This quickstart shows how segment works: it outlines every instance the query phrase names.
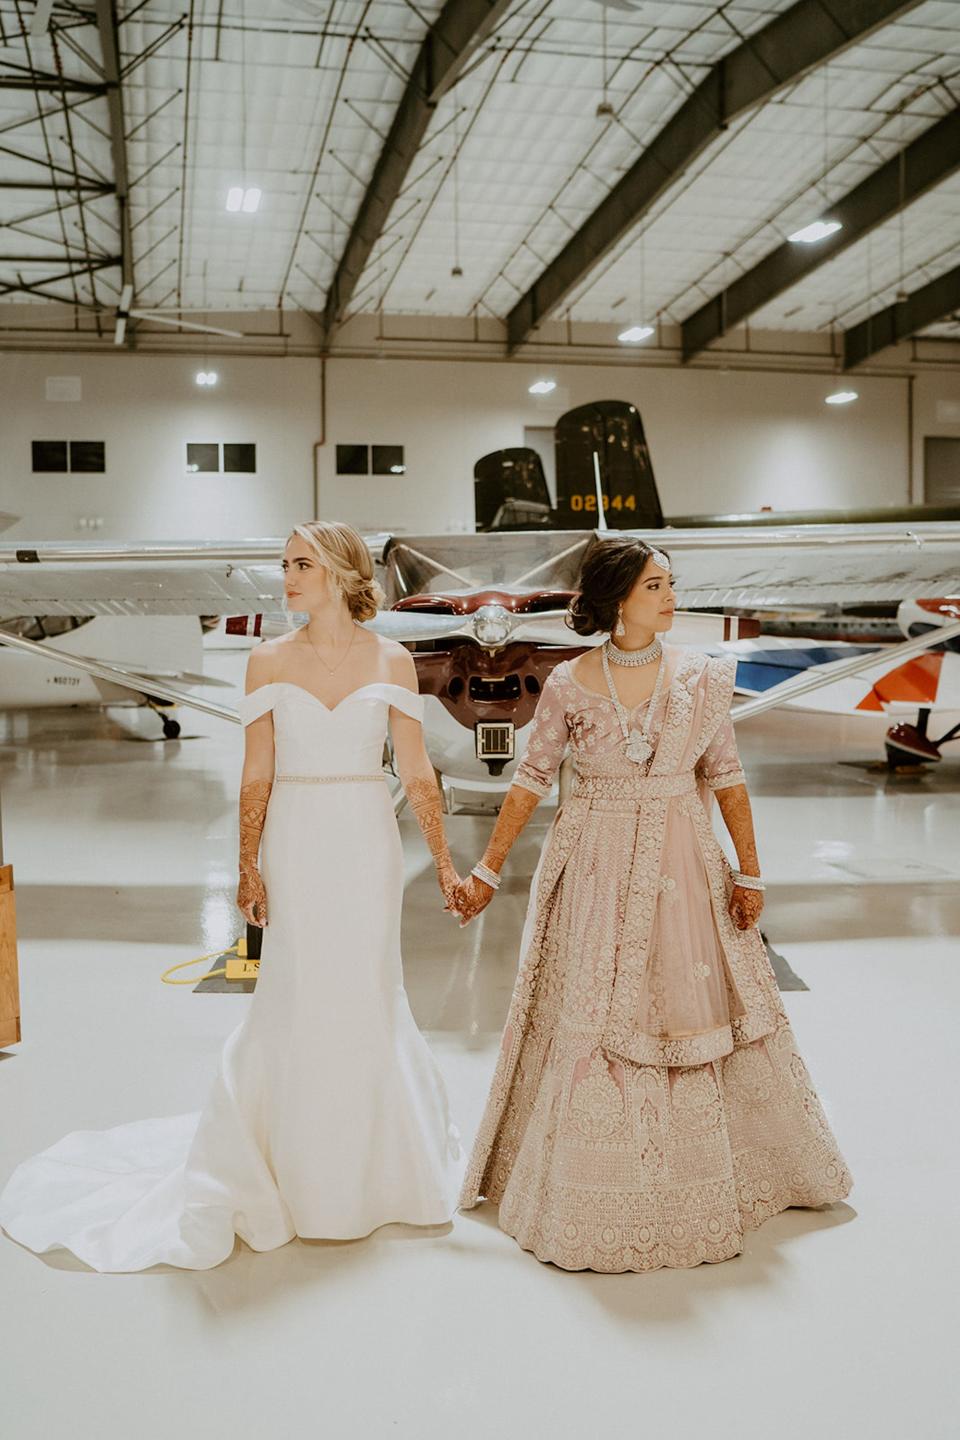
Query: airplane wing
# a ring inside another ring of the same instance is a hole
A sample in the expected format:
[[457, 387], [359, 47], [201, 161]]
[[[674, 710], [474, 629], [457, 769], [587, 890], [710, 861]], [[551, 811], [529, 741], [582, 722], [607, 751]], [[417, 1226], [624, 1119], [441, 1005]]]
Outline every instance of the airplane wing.
[[[731, 714], [735, 723], [851, 677], [873, 671], [879, 676], [891, 662], [899, 666], [944, 642], [960, 638], [960, 621], [948, 626], [927, 632], [885, 650], [882, 659], [871, 649], [803, 671], [732, 709]], [[240, 717], [235, 709], [203, 698], [165, 680], [137, 674], [126, 668], [80, 656], [58, 651], [57, 660], [91, 675], [137, 692], [178, 703], [216, 717], [240, 723]], [[0, 631], [0, 644], [49, 658], [50, 650], [46, 645]]]
[[[960, 574], [960, 523], [927, 522], [913, 526], [887, 524], [627, 531], [670, 552], [677, 577], [677, 597], [680, 608], [779, 607], [877, 602], [956, 593]], [[276, 537], [227, 543], [195, 542], [106, 546], [99, 542], [56, 542], [0, 548], [0, 615], [197, 614], [259, 614], [283, 609], [283, 584], [279, 558], [285, 541]], [[598, 531], [567, 531], [401, 537], [366, 537], [376, 559], [389, 557], [391, 547], [431, 560], [421, 583], [449, 590], [496, 585], [510, 590], [557, 584], [572, 589], [583, 554]]]

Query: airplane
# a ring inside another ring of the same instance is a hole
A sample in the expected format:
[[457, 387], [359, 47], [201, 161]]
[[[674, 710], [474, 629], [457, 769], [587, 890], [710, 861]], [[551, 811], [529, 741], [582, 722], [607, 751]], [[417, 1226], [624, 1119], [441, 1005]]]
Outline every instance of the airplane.
[[[0, 646], [0, 713], [38, 708], [145, 706], [159, 716], [164, 737], [173, 740], [181, 734], [181, 724], [169, 713], [173, 703], [143, 686], [150, 682], [233, 689], [228, 682], [203, 673], [203, 630], [206, 617], [176, 616], [129, 616], [21, 615], [0, 619], [0, 632], [44, 646], [42, 654], [19, 652], [10, 645]], [[115, 672], [115, 679], [81, 672], [74, 662], [76, 657], [95, 656]], [[135, 674], [140, 683], [132, 688], [125, 677]]]
[[[679, 577], [673, 642], [710, 650], [739, 643], [741, 689], [768, 702], [801, 703], [792, 676], [815, 666], [820, 687], [835, 686], [830, 708], [886, 709], [908, 702], [917, 720], [909, 736], [896, 725], [886, 737], [890, 763], [935, 762], [954, 729], [931, 741], [926, 728], [932, 710], [954, 702], [951, 600], [916, 600], [955, 589], [960, 547], [959, 511], [934, 519], [911, 508], [905, 524], [846, 517], [841, 523], [779, 524], [756, 517], [698, 517], [704, 524], [665, 526], [639, 414], [626, 402], [600, 402], [563, 416], [557, 428], [557, 505], [550, 503], [539, 455], [518, 469], [515, 450], [478, 461], [477, 522], [496, 534], [366, 537], [390, 607], [367, 624], [411, 647], [427, 702], [426, 734], [436, 769], [449, 783], [504, 792], [522, 755], [525, 733], [547, 672], [560, 660], [580, 653], [602, 637], [576, 638], [563, 622], [583, 557], [600, 533], [619, 527], [670, 548]], [[254, 638], [285, 626], [279, 540], [108, 547], [79, 543], [0, 550], [0, 611], [52, 615], [228, 615], [227, 632]], [[927, 608], [904, 634], [923, 629], [927, 640], [909, 651], [864, 645], [771, 647], [756, 616], [844, 619], [844, 606], [893, 608], [900, 601]], [[135, 663], [124, 677], [89, 654], [69, 661], [92, 676], [219, 714], [229, 711], [146, 676]], [[931, 649], [924, 690], [899, 693], [887, 673], [923, 649]], [[0, 626], [0, 645], [31, 649], [29, 642]], [[598, 529], [565, 528], [593, 512]], [[519, 528], [501, 529], [507, 506]], [[550, 510], [549, 529], [529, 506]], [[863, 672], [860, 691], [851, 691], [849, 675]], [[526, 505], [529, 524], [517, 518]]]
[[[434, 764], [448, 784], [504, 792], [520, 757], [536, 696], [549, 667], [588, 644], [565, 629], [564, 616], [583, 554], [602, 532], [500, 533], [492, 543], [487, 536], [367, 537], [390, 605], [367, 625], [412, 646], [427, 704], [426, 734]], [[676, 532], [669, 545], [678, 571], [678, 613], [670, 638], [705, 649], [757, 640], [758, 622], [713, 611], [740, 606], [830, 605], [843, 595], [879, 599], [947, 590], [960, 560], [960, 526], [935, 521], [906, 530], [897, 525], [805, 527], [803, 531], [748, 528]], [[231, 633], [265, 634], [289, 620], [283, 611], [282, 537], [220, 545], [207, 542], [108, 547], [89, 541], [0, 550], [0, 613], [57, 615], [202, 616], [228, 613]], [[927, 648], [942, 654], [941, 675], [960, 627], [946, 610], [924, 612], [923, 633], [889, 649], [853, 647], [814, 672], [819, 685], [830, 683], [853, 664], [865, 674], [865, 695], [890, 671]], [[56, 661], [130, 690], [236, 721], [236, 711], [161, 677], [61, 649]], [[50, 659], [48, 646], [0, 627], [0, 645]], [[757, 697], [765, 708], [796, 697], [789, 678]], [[903, 753], [914, 761], [937, 758], [941, 739]], [[661, 544], [663, 531], [645, 533]]]

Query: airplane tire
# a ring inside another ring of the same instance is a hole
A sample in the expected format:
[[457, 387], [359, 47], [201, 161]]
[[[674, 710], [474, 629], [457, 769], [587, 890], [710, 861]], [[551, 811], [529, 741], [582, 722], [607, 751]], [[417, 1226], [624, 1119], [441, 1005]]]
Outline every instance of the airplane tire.
[[178, 738], [181, 732], [181, 725], [175, 720], [164, 718], [162, 722], [164, 738], [173, 739]]

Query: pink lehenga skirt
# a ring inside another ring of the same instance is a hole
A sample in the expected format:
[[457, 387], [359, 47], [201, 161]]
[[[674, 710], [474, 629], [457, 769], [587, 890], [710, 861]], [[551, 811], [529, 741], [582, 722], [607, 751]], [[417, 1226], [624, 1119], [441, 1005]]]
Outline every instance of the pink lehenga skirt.
[[644, 1029], [687, 1054], [727, 1033], [726, 1051], [703, 1063], [637, 1063], [611, 1052], [603, 1037], [615, 981], [639, 818], [631, 803], [591, 808], [541, 916], [532, 899], [524, 936], [525, 997], [522, 970], [504, 1035], [498, 1071], [469, 1166], [460, 1203], [471, 1207], [482, 1196], [499, 1205], [499, 1226], [540, 1259], [565, 1268], [608, 1272], [641, 1271], [722, 1261], [743, 1251], [744, 1234], [788, 1206], [821, 1207], [846, 1197], [853, 1185], [785, 1014], [768, 959], [755, 966], [774, 1020], [763, 1038], [741, 1041], [736, 1023], [744, 1008], [717, 932], [703, 856], [679, 813], [668, 827], [639, 1014]]

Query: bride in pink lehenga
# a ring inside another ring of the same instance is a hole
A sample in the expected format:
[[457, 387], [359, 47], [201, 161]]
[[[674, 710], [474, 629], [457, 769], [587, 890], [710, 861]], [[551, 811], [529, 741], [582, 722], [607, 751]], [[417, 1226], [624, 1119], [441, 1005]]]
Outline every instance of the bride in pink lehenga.
[[[573, 1270], [640, 1271], [725, 1260], [743, 1250], [744, 1233], [789, 1206], [820, 1207], [845, 1198], [853, 1184], [793, 1036], [757, 924], [764, 899], [750, 806], [729, 715], [736, 663], [662, 644], [657, 636], [672, 625], [674, 597], [668, 556], [629, 536], [600, 539], [586, 558], [570, 622], [578, 634], [613, 631], [605, 644], [555, 668], [541, 695], [526, 752], [481, 862], [456, 893], [456, 907], [467, 921], [491, 901], [507, 851], [550, 786], [568, 745], [575, 765], [572, 791], [552, 823], [535, 876], [521, 946], [521, 963], [494, 1078], [460, 1198], [466, 1208], [484, 1197], [499, 1205], [499, 1226], [539, 1258]], [[736, 848], [740, 870], [733, 872], [711, 827], [713, 794]]]

